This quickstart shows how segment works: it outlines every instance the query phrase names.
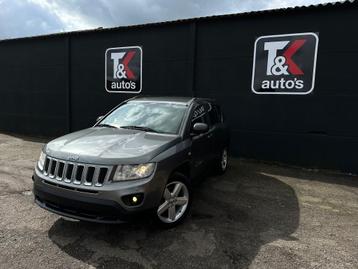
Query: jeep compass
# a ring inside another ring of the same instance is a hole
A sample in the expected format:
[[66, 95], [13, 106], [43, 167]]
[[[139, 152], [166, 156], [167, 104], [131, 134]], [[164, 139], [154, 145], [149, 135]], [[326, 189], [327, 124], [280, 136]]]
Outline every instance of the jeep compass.
[[224, 173], [228, 165], [228, 153], [229, 135], [219, 106], [213, 100], [200, 98], [178, 97], [135, 97], [122, 103], [110, 111], [107, 115], [99, 117], [93, 127], [69, 134], [51, 141], [43, 148], [33, 176], [35, 201], [40, 207], [52, 212], [72, 219], [108, 223], [116, 223], [130, 220], [147, 212], [153, 215], [160, 224], [170, 227], [180, 223], [188, 213], [192, 198], [191, 185], [210, 168], [214, 168], [219, 173]]

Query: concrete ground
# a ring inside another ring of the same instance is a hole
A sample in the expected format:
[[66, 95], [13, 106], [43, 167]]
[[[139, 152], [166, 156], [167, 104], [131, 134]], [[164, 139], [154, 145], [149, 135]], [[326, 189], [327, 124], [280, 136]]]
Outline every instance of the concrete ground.
[[328, 172], [320, 172], [265, 164], [241, 160], [232, 160], [230, 169], [225, 176], [208, 178], [205, 182], [196, 188], [191, 216], [179, 227], [169, 230], [160, 230], [150, 222], [116, 225], [104, 225], [67, 221], [36, 206], [33, 202], [31, 175], [42, 145], [39, 141], [0, 134], [0, 268], [194, 268], [358, 268], [358, 177]]

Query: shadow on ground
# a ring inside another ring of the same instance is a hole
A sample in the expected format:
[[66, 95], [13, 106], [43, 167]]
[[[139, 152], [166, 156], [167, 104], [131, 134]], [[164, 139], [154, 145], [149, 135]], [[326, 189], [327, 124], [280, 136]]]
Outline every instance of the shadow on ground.
[[[297, 166], [293, 166], [277, 163], [276, 165], [272, 163], [268, 162], [260, 162], [252, 160], [245, 160], [245, 162], [249, 162], [253, 163], [260, 164], [260, 171], [276, 177], [277, 176], [290, 177], [296, 180], [314, 181], [350, 187], [357, 187], [358, 183], [356, 174], [348, 174], [343, 172], [326, 170], [313, 169], [309, 169]], [[336, 178], [339, 177], [339, 180]]]
[[290, 186], [269, 176], [258, 173], [254, 170], [252, 165], [238, 162], [229, 170], [225, 176], [209, 178], [199, 186], [195, 188], [192, 213], [183, 225], [170, 230], [160, 230], [148, 220], [143, 220], [142, 224], [103, 225], [80, 222], [72, 222], [58, 219], [48, 232], [50, 239], [63, 251], [73, 257], [98, 268], [247, 268], [251, 263], [262, 246], [277, 239], [288, 240], [298, 240], [290, 235], [297, 229], [299, 222], [299, 208], [296, 194]]

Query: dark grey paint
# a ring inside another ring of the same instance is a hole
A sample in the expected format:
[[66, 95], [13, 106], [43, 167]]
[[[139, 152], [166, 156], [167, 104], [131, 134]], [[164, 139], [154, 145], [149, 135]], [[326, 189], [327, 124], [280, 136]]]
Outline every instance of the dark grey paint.
[[[135, 101], [157, 100], [161, 102], [178, 102], [185, 103], [188, 107], [178, 135], [172, 135], [153, 133], [134, 130], [107, 128], [94, 126], [56, 139], [48, 143], [43, 149], [46, 154], [57, 159], [70, 160], [75, 155], [78, 163], [112, 165], [114, 170], [118, 164], [139, 164], [151, 162], [156, 163], [155, 172], [148, 178], [119, 182], [110, 182], [100, 187], [92, 186], [78, 186], [77, 189], [96, 191], [96, 195], [49, 185], [44, 182], [56, 183], [64, 187], [73, 185], [43, 175], [36, 166], [34, 177], [34, 192], [37, 204], [42, 207], [56, 213], [76, 218], [84, 219], [75, 215], [71, 216], [47, 207], [41, 200], [49, 196], [56, 200], [65, 199], [72, 200], [74, 205], [84, 201], [96, 205], [102, 201], [114, 203], [127, 213], [133, 213], [154, 208], [158, 206], [165, 186], [172, 173], [184, 165], [189, 168], [187, 175], [190, 180], [194, 180], [203, 173], [214, 159], [219, 159], [222, 150], [228, 146], [229, 136], [225, 123], [221, 122], [210, 126], [210, 130], [196, 134], [191, 132], [192, 127], [191, 118], [196, 105], [213, 101], [193, 98], [139, 98]], [[127, 206], [122, 199], [124, 195], [144, 193], [144, 203], [138, 206]], [[215, 150], [220, 147], [220, 151]]]
[[136, 130], [118, 129], [102, 127], [94, 127], [69, 134], [54, 140], [47, 144], [45, 151], [52, 156], [62, 159], [67, 159], [70, 154], [74, 154], [79, 156], [80, 162], [98, 164], [106, 164], [117, 165], [120, 160], [120, 164], [132, 164], [147, 163], [161, 152], [176, 144], [181, 138], [177, 135], [170, 135], [145, 132]]

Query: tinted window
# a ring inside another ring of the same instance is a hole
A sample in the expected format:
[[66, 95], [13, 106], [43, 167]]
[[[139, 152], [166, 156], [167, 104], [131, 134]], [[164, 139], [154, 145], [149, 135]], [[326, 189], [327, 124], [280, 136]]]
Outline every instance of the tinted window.
[[126, 126], [137, 126], [150, 128], [158, 132], [166, 133], [177, 134], [180, 128], [181, 123], [187, 108], [184, 104], [171, 103], [149, 102], [132, 101], [119, 107], [99, 123], [112, 125], [117, 127]]
[[219, 123], [223, 122], [222, 121], [222, 118], [220, 108], [218, 106], [214, 105], [213, 106], [212, 104], [211, 109], [209, 112], [210, 122], [211, 120], [212, 125]]
[[196, 106], [193, 112], [192, 119], [192, 125], [193, 125], [198, 122], [205, 123], [209, 125], [210, 125], [210, 121], [208, 113], [210, 108], [211, 107], [207, 104], [201, 104]]

